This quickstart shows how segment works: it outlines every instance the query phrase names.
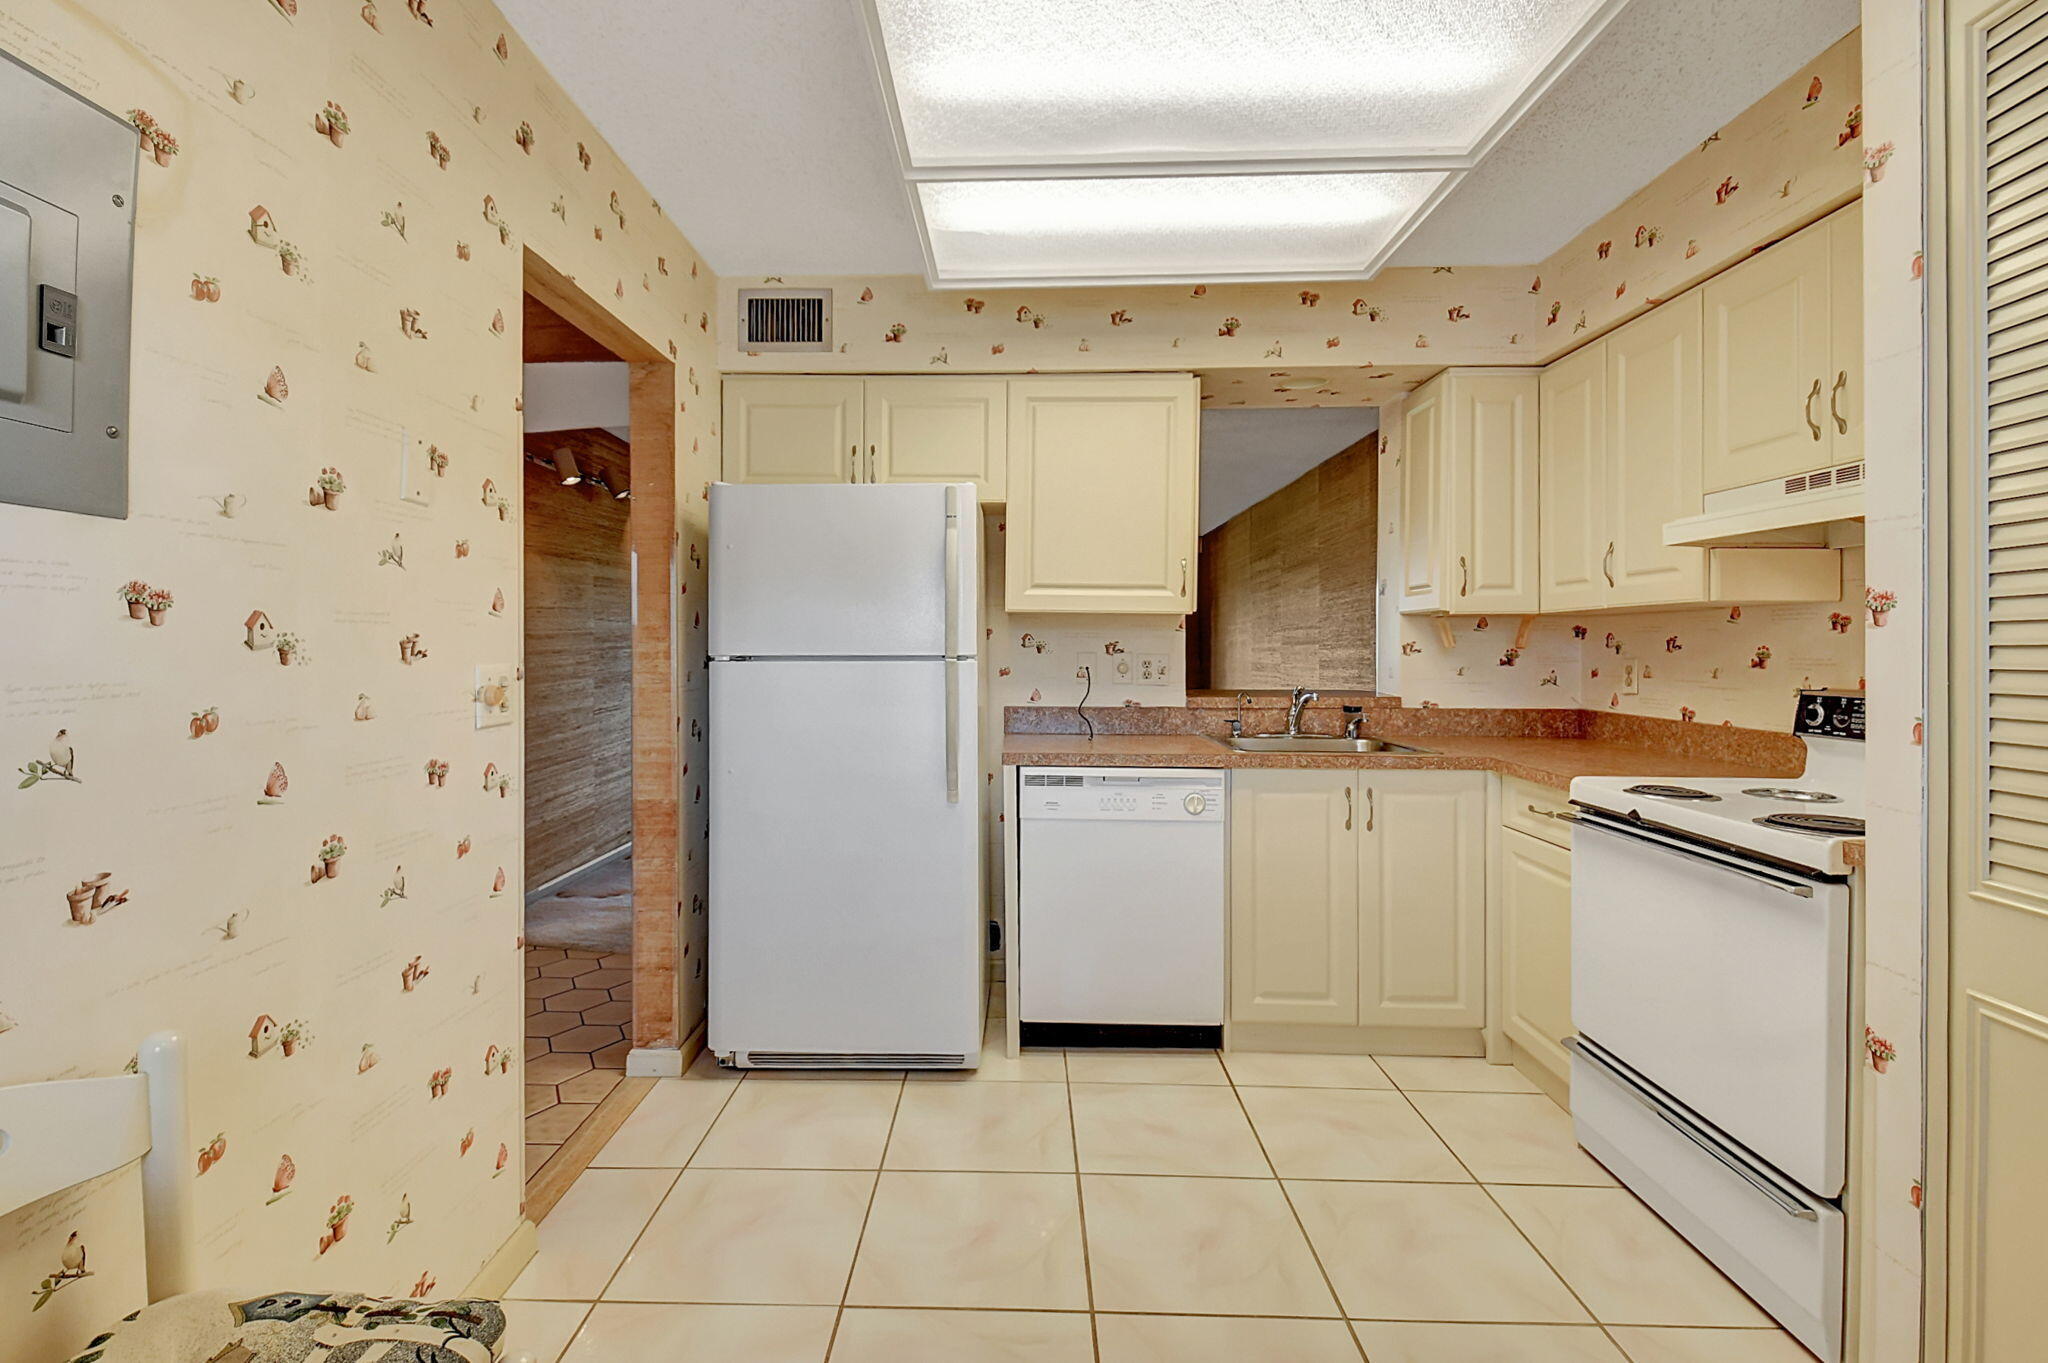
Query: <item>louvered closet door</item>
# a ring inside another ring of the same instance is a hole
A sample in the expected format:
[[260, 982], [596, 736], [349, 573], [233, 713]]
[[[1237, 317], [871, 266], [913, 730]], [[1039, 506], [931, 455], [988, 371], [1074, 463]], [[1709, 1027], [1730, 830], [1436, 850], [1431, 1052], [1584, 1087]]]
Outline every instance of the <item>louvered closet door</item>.
[[2048, 0], [2022, 4], [1958, 0], [1949, 13], [1950, 401], [1953, 596], [1949, 687], [1953, 712], [1950, 904], [1952, 939], [1948, 1331], [1952, 1363], [1994, 1363], [2040, 1356], [2048, 1309], [2039, 1281], [2039, 1237], [2048, 1220]]

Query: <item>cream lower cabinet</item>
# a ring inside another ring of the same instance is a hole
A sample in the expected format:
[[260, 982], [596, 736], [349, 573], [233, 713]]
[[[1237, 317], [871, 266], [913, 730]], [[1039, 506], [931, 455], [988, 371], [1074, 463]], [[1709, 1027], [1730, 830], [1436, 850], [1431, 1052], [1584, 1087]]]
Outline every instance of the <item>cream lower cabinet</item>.
[[1456, 772], [1242, 769], [1231, 775], [1231, 1019], [1243, 1023], [1301, 1023], [1380, 1028], [1480, 1028], [1485, 1021], [1485, 774]]
[[1510, 827], [1501, 832], [1499, 887], [1501, 954], [1502, 1032], [1560, 1085], [1569, 1083], [1569, 1057], [1562, 1042], [1573, 1033], [1570, 1006], [1571, 855], [1569, 848]]
[[1010, 381], [1005, 606], [1011, 612], [1095, 612], [1185, 615], [1195, 609], [1199, 386], [1193, 374], [1034, 377]]

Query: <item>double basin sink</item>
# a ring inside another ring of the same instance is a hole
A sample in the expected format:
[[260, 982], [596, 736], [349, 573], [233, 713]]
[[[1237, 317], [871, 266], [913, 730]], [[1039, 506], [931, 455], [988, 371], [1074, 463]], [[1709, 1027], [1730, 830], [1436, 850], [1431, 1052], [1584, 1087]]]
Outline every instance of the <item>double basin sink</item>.
[[1372, 737], [1353, 738], [1321, 735], [1260, 734], [1256, 735], [1241, 735], [1225, 740], [1233, 750], [1249, 753], [1338, 753], [1408, 755], [1427, 755], [1430, 750]]

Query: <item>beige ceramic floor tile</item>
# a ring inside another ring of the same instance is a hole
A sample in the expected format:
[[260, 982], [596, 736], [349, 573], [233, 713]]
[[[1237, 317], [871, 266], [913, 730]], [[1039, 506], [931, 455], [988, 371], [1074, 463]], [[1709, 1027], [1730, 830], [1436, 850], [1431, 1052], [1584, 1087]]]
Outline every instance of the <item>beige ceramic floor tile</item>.
[[1240, 1086], [1388, 1089], [1395, 1087], [1372, 1057], [1363, 1055], [1329, 1055], [1294, 1053], [1227, 1052], [1222, 1059], [1232, 1081]]
[[1397, 1056], [1377, 1056], [1376, 1061], [1399, 1088], [1415, 1091], [1538, 1093], [1536, 1086], [1510, 1065], [1494, 1065], [1482, 1059], [1464, 1058]]
[[845, 1311], [830, 1355], [834, 1363], [1093, 1363], [1094, 1357], [1087, 1314], [1042, 1312], [902, 1310], [866, 1308]]
[[624, 1076], [617, 1071], [592, 1071], [563, 1082], [559, 1087], [561, 1100], [565, 1102], [600, 1103], [621, 1081]]
[[1009, 1173], [887, 1173], [882, 1174], [863, 1233], [847, 1302], [860, 1305], [1085, 1310], [1089, 1305], [1076, 1186], [1072, 1175]]
[[1582, 1323], [1588, 1318], [1564, 1286], [1480, 1187], [1465, 1185], [1289, 1181], [1286, 1188], [1348, 1315], [1355, 1318], [1460, 1321]]
[[1544, 1095], [1418, 1092], [1411, 1095], [1416, 1108], [1477, 1178], [1484, 1183], [1547, 1184], [1613, 1187], [1616, 1181], [1576, 1143], [1571, 1116]]
[[577, 1179], [540, 1225], [537, 1252], [506, 1294], [510, 1297], [592, 1301], [598, 1296], [677, 1177], [673, 1170], [592, 1170]]
[[1133, 1084], [1226, 1085], [1229, 1081], [1216, 1053], [1208, 1051], [1166, 1052], [1071, 1049], [1068, 1053], [1068, 1078], [1073, 1082]]
[[680, 1078], [658, 1080], [592, 1163], [599, 1166], [683, 1167], [738, 1085], [736, 1080]]
[[506, 1316], [506, 1333], [503, 1341], [504, 1353], [509, 1359], [529, 1355], [538, 1363], [557, 1363], [591, 1308], [588, 1303], [531, 1300], [521, 1301], [507, 1300], [502, 1303]]
[[1629, 1363], [1598, 1326], [1404, 1323], [1357, 1321], [1358, 1336], [1371, 1363]]
[[914, 1071], [908, 1076], [912, 1082], [1002, 1081], [1013, 1082], [1064, 1082], [1067, 1076], [1064, 1052], [1057, 1049], [1027, 1048], [1014, 1061], [1004, 1055], [1005, 1035], [1003, 1020], [996, 1018], [986, 1026], [980, 1066], [973, 1070]]
[[575, 1103], [558, 1103], [527, 1117], [525, 1125], [527, 1139], [531, 1143], [559, 1143], [567, 1139], [595, 1109], [595, 1104]]
[[693, 1167], [874, 1169], [879, 1167], [901, 1085], [866, 1082], [761, 1083], [748, 1080], [728, 1102], [692, 1161]]
[[1636, 1327], [1616, 1327], [1610, 1332], [1634, 1363], [1813, 1363], [1813, 1356], [1787, 1334], [1775, 1328], [1763, 1330]]
[[606, 1300], [813, 1305], [836, 1305], [841, 1299], [876, 1176], [854, 1171], [686, 1169], [607, 1290]]
[[1291, 1363], [1359, 1363], [1360, 1353], [1346, 1324], [1340, 1320], [1295, 1320], [1271, 1318], [1111, 1314], [1098, 1316], [1096, 1325], [1101, 1363], [1251, 1363], [1255, 1360]]
[[525, 1115], [529, 1117], [560, 1102], [561, 1098], [555, 1085], [550, 1084], [540, 1085], [529, 1084], [524, 1087]]
[[1271, 1177], [1271, 1171], [1231, 1088], [1144, 1084], [1074, 1084], [1071, 1090], [1076, 1145], [1081, 1169], [1088, 1172], [1257, 1177]]
[[1098, 1311], [1246, 1315], [1335, 1316], [1338, 1308], [1278, 1183], [1271, 1180], [1082, 1176], [1082, 1193], [1095, 1306]]
[[1770, 1320], [1716, 1269], [1626, 1189], [1503, 1186], [1492, 1190], [1503, 1207], [1603, 1323], [1648, 1325], [1763, 1326]]
[[833, 1307], [599, 1303], [562, 1363], [790, 1363], [822, 1363], [837, 1313]]
[[1274, 1169], [1282, 1178], [1470, 1182], [1463, 1167], [1400, 1092], [1389, 1091], [1240, 1087], [1238, 1091]]
[[525, 1081], [531, 1084], [557, 1084], [591, 1069], [589, 1057], [583, 1054], [546, 1054], [529, 1057], [525, 1063]]
[[1076, 1166], [1066, 1087], [1057, 1083], [954, 1084], [906, 1086], [894, 1123], [883, 1167], [894, 1169], [1072, 1172]]
[[559, 1148], [555, 1145], [543, 1144], [525, 1144], [524, 1149], [524, 1168], [526, 1177], [530, 1179], [538, 1172], [548, 1159], [554, 1155]]

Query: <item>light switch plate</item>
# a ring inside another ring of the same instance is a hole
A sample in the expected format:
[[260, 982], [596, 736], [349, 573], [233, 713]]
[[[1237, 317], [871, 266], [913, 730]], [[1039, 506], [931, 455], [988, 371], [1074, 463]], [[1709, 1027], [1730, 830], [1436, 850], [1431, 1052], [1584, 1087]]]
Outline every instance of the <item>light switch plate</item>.
[[434, 477], [427, 445], [424, 440], [401, 429], [399, 436], [400, 450], [400, 499], [423, 507], [432, 504]]
[[1080, 678], [1082, 668], [1089, 668], [1096, 686], [1127, 686], [1135, 683], [1137, 670], [1136, 660], [1130, 655], [1121, 653], [1112, 655], [1098, 650], [1083, 652], [1077, 655], [1076, 678]]
[[475, 710], [475, 726], [478, 730], [509, 726], [514, 722], [517, 691], [516, 665], [512, 663], [498, 664], [478, 664], [475, 669], [476, 683], [473, 699]]

